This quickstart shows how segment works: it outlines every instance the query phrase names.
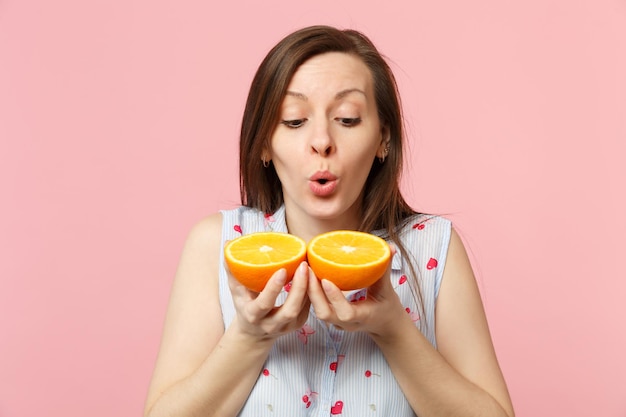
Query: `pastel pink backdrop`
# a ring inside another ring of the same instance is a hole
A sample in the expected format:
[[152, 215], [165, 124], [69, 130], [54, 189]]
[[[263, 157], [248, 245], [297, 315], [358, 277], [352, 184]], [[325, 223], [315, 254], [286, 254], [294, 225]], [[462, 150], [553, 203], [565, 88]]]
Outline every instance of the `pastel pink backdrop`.
[[519, 3], [491, 0], [438, 2], [389, 0], [383, 3], [323, 0], [312, 3], [280, 1], [253, 2], [157, 1], [3, 0], [0, 9], [0, 416], [140, 416], [157, 349], [169, 291], [186, 232], [203, 215], [238, 204], [237, 133], [249, 82], [261, 58], [276, 41], [295, 28], [318, 23], [361, 29], [391, 58], [402, 91], [411, 146], [403, 186], [409, 200], [420, 210], [445, 214], [454, 221], [468, 245], [479, 280], [497, 352], [519, 416], [626, 416], [626, 275], [624, 271], [626, 152], [626, 4], [622, 1], [533, 0]]

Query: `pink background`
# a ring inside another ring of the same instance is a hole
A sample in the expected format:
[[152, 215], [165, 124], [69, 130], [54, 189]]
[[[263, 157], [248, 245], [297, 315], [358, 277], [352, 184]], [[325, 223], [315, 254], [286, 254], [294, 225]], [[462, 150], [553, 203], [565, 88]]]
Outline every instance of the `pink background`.
[[170, 286], [185, 236], [193, 223], [205, 215], [238, 203], [237, 140], [240, 118], [251, 77], [264, 54], [280, 37], [301, 26], [322, 23], [364, 30], [393, 62], [404, 100], [411, 147], [403, 187], [410, 202], [423, 211], [444, 213], [456, 223], [472, 254], [500, 360], [519, 416], [626, 416], [626, 275], [624, 269], [626, 150], [626, 3], [622, 0], [445, 1], [387, 1], [371, 6], [359, 0], [237, 2], [118, 0], [2, 0], [0, 8], [0, 416], [140, 416], [158, 344]]

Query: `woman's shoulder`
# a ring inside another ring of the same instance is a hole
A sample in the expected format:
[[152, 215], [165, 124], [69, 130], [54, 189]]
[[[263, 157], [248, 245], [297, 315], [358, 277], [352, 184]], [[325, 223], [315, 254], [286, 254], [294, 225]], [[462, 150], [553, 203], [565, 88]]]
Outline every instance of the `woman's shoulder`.
[[229, 239], [245, 234], [266, 231], [287, 232], [284, 206], [279, 207], [274, 213], [266, 213], [256, 208], [241, 206], [223, 211], [222, 209], [224, 238]]
[[195, 247], [205, 247], [203, 248], [212, 247], [218, 245], [221, 237], [221, 232], [223, 220], [222, 212], [215, 212], [204, 217], [199, 220], [192, 226], [187, 238], [187, 245], [191, 245]]
[[240, 206], [232, 208], [220, 210], [214, 213], [210, 214], [199, 220], [192, 226], [187, 238], [187, 244], [198, 248], [203, 251], [209, 251], [213, 249], [219, 249], [224, 241], [231, 240], [244, 234], [265, 230], [268, 222], [274, 220], [266, 216], [260, 211], [256, 209], [244, 206]]
[[262, 214], [259, 210], [245, 206], [239, 206], [219, 210], [215, 212], [208, 214], [204, 217], [199, 219], [192, 227], [192, 231], [199, 231], [197, 232], [207, 231], [207, 229], [213, 229], [221, 226], [223, 222], [229, 219], [238, 219], [251, 216], [255, 217], [262, 216]]
[[398, 234], [400, 240], [407, 250], [413, 253], [414, 256], [425, 258], [427, 263], [431, 258], [444, 260], [450, 243], [452, 228], [452, 222], [446, 218], [441, 216], [429, 214], [415, 214], [406, 220]]
[[234, 225], [235, 232], [239, 227], [238, 225], [243, 222], [247, 218], [254, 218], [259, 217], [260, 213], [258, 210], [244, 206], [232, 207], [234, 208], [223, 209], [207, 215], [199, 220], [193, 225], [189, 234], [189, 238], [197, 242], [202, 242], [206, 243], [219, 241], [223, 233], [222, 232], [224, 228], [230, 225]]
[[444, 234], [449, 236], [452, 226], [452, 222], [448, 219], [440, 215], [420, 213], [416, 213], [405, 220], [400, 231], [400, 234], [405, 234], [409, 232], [422, 232], [421, 235], [432, 234]]

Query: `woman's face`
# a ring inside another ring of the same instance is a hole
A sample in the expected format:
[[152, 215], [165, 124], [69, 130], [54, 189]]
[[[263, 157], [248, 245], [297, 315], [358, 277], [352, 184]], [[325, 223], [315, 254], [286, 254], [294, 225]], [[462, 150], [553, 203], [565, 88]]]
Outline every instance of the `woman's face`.
[[376, 107], [372, 76], [366, 65], [357, 57], [343, 53], [332, 52], [313, 57], [300, 66], [291, 80], [279, 114], [279, 123], [272, 135], [270, 149], [265, 152], [266, 159], [271, 159], [281, 182], [290, 230], [293, 223], [307, 222], [313, 228], [357, 228], [360, 223], [362, 191], [374, 159], [381, 156], [389, 140], [387, 130], [381, 126]]

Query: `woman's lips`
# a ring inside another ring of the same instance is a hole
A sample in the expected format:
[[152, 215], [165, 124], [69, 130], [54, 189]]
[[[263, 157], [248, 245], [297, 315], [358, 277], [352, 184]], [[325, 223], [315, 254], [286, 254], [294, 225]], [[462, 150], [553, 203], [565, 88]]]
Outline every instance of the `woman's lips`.
[[322, 184], [322, 183], [315, 181], [310, 181], [309, 184], [311, 190], [313, 194], [319, 197], [327, 197], [333, 193], [337, 185], [337, 181], [333, 180], [334, 181], [328, 181]]
[[317, 172], [309, 178], [309, 186], [313, 194], [319, 197], [326, 197], [330, 195], [335, 191], [337, 184], [337, 177], [326, 170]]

